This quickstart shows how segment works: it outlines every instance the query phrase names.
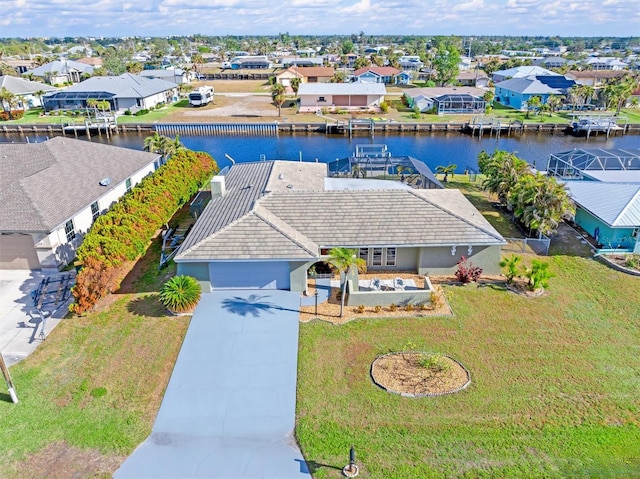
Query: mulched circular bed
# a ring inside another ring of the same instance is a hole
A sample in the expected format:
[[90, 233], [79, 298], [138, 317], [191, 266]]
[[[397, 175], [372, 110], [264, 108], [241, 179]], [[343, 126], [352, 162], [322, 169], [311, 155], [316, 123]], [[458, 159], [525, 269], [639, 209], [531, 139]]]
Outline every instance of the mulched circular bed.
[[524, 296], [531, 297], [539, 297], [545, 294], [545, 289], [541, 287], [534, 290], [530, 290], [527, 281], [521, 280], [515, 280], [510, 284], [506, 282], [506, 288], [513, 292]]
[[397, 352], [379, 356], [371, 365], [371, 375], [375, 384], [389, 392], [411, 397], [436, 396], [454, 393], [464, 389], [471, 383], [470, 373], [459, 363], [446, 355], [438, 355], [439, 359], [445, 367], [438, 371], [426, 367], [420, 364], [420, 359], [434, 354], [422, 352]]

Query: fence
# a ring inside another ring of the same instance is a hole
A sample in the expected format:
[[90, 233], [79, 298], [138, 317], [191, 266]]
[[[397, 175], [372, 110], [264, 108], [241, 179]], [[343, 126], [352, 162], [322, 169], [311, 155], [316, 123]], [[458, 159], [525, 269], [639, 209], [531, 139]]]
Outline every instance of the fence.
[[550, 238], [542, 234], [540, 238], [505, 238], [508, 244], [502, 247], [502, 252], [525, 253], [543, 255], [547, 255], [549, 250], [550, 242]]

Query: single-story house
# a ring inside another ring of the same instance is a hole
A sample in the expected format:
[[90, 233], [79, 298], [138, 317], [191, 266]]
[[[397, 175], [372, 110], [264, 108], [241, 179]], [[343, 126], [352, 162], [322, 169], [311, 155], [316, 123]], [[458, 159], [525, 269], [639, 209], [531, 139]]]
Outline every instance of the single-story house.
[[301, 58], [298, 56], [287, 56], [280, 59], [279, 62], [284, 68], [288, 68], [293, 66], [304, 67], [320, 67], [324, 65], [324, 57], [309, 57]]
[[271, 63], [266, 56], [239, 56], [230, 61], [230, 68], [234, 70], [255, 69], [267, 69], [271, 68]]
[[411, 78], [410, 74], [404, 72], [404, 75], [400, 76], [402, 72], [399, 70], [390, 66], [385, 66], [381, 67], [375, 66], [371, 66], [355, 70], [353, 74], [354, 80], [363, 83], [373, 83], [396, 84], [408, 84]]
[[[5, 88], [16, 96], [18, 100], [18, 109], [28, 110], [28, 109], [41, 106], [41, 96], [49, 92], [55, 91], [58, 89], [43, 83], [27, 80], [19, 77], [7, 76], [0, 76], [0, 89]], [[37, 95], [36, 92], [43, 92], [42, 95]]]
[[286, 87], [290, 87], [292, 78], [299, 78], [301, 83], [329, 83], [335, 74], [335, 71], [333, 67], [304, 67], [292, 66], [276, 75], [276, 81]]
[[573, 63], [566, 59], [560, 56], [550, 56], [540, 59], [534, 60], [534, 65], [549, 69], [550, 68], [562, 68]]
[[559, 75], [559, 74], [545, 68], [538, 66], [521, 66], [497, 71], [492, 74], [492, 80], [496, 83], [515, 78], [523, 78], [533, 76], [546, 76]]
[[2, 62], [7, 65], [14, 68], [16, 72], [20, 75], [27, 72], [28, 70], [32, 69], [36, 66], [34, 62], [29, 59], [25, 59], [10, 57], [3, 57]]
[[408, 106], [413, 109], [417, 106], [421, 112], [426, 112], [435, 109], [438, 114], [480, 113], [484, 113], [486, 106], [486, 101], [483, 99], [484, 91], [474, 87], [426, 87], [408, 90], [404, 92], [404, 99]]
[[589, 68], [596, 70], [623, 70], [627, 69], [629, 65], [617, 58], [613, 57], [594, 57], [587, 59], [586, 63]]
[[574, 80], [577, 84], [595, 87], [600, 87], [609, 81], [623, 76], [628, 72], [617, 70], [587, 70], [581, 71], [573, 70], [566, 73], [566, 77]]
[[576, 206], [575, 222], [595, 239], [599, 249], [623, 251], [640, 253], [640, 183], [613, 183], [593, 181], [567, 181], [565, 184]]
[[218, 289], [278, 289], [296, 291], [306, 291], [308, 270], [313, 265], [324, 260], [332, 247], [356, 248], [371, 270], [388, 271], [414, 271], [422, 275], [454, 273], [461, 256], [468, 257], [488, 274], [499, 274], [500, 248], [506, 241], [457, 189], [381, 189], [377, 181], [371, 190], [367, 188], [365, 178], [362, 189], [353, 187], [353, 179], [347, 189], [331, 189], [326, 164], [277, 161], [235, 164], [226, 174], [214, 177], [211, 184], [212, 198], [175, 256], [178, 273], [194, 276], [206, 291]]
[[72, 260], [83, 236], [96, 218], [143, 178], [158, 167], [161, 155], [126, 148], [61, 137], [55, 137], [42, 143], [0, 143], [0, 201], [3, 206], [0, 210], [0, 269], [24, 269], [61, 268]]
[[149, 109], [163, 103], [169, 103], [177, 99], [177, 89], [175, 83], [157, 79], [148, 78], [128, 73], [117, 76], [100, 76], [90, 78], [78, 84], [73, 85], [65, 90], [44, 96], [44, 107], [46, 111], [61, 109], [81, 109], [86, 107], [87, 101], [92, 99], [109, 101], [111, 107], [111, 111], [122, 112], [129, 110], [133, 112], [143, 109]]
[[300, 112], [317, 112], [324, 108], [331, 109], [366, 110], [377, 110], [386, 93], [386, 88], [384, 84], [375, 83], [371, 84], [361, 83], [304, 83], [300, 85], [298, 93], [300, 98], [299, 109]]
[[495, 85], [495, 100], [503, 105], [511, 107], [515, 109], [525, 109], [529, 99], [535, 96], [539, 96], [544, 105], [550, 96], [561, 95], [567, 94], [568, 90], [575, 85], [575, 81], [561, 75], [546, 75], [544, 76], [533, 76], [522, 78], [513, 78], [499, 83]]
[[456, 83], [462, 86], [469, 86], [484, 89], [488, 88], [490, 79], [483, 70], [477, 70], [475, 71], [464, 71], [460, 72], [456, 78]]
[[91, 57], [84, 57], [76, 60], [77, 62], [86, 64], [96, 68], [102, 67], [103, 63], [103, 61], [101, 57], [97, 57], [93, 56]]
[[55, 61], [42, 65], [31, 70], [27, 70], [23, 75], [32, 75], [35, 77], [41, 78], [46, 82], [52, 85], [56, 85], [70, 83], [77, 83], [83, 80], [84, 77], [93, 75], [94, 67], [85, 63], [69, 60], [55, 60]]
[[144, 70], [138, 73], [139, 76], [147, 78], [164, 80], [178, 85], [183, 84], [190, 83], [191, 79], [190, 72], [179, 68], [168, 68], [166, 69], [156, 69]]

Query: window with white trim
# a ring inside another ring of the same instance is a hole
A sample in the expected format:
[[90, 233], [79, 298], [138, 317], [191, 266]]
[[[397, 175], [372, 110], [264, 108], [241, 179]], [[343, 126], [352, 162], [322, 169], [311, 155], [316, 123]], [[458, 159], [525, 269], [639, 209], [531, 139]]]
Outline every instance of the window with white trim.
[[69, 242], [73, 241], [76, 237], [75, 226], [74, 228], [73, 220], [71, 219], [65, 223], [65, 232], [68, 243]]
[[100, 214], [98, 202], [95, 202], [91, 204], [92, 221], [95, 221], [98, 217]]
[[372, 265], [373, 266], [382, 266], [382, 248], [373, 248]]
[[131, 191], [132, 187], [132, 185], [131, 178], [127, 178], [125, 182], [126, 191], [128, 192]]
[[394, 247], [390, 248], [386, 248], [385, 261], [386, 266], [395, 266], [396, 264], [396, 249], [397, 248]]
[[359, 257], [364, 260], [367, 264], [369, 264], [368, 257], [369, 248], [360, 248], [359, 251]]

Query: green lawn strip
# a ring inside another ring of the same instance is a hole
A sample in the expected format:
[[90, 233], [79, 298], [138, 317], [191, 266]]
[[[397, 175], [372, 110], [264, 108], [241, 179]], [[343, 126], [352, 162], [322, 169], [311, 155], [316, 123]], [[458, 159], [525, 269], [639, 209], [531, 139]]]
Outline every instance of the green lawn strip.
[[[296, 433], [307, 461], [336, 467], [344, 465], [350, 445], [355, 443], [366, 477], [601, 477], [632, 477], [640, 475], [640, 407], [636, 399], [640, 384], [637, 345], [640, 339], [640, 292], [636, 278], [617, 273], [592, 260], [570, 257], [548, 258], [555, 275], [546, 296], [534, 299], [518, 296], [499, 287], [445, 287], [455, 317], [359, 320], [338, 327], [318, 322], [301, 324]], [[370, 365], [377, 355], [401, 349], [409, 340], [423, 350], [448, 353], [463, 363], [472, 373], [472, 386], [463, 392], [438, 398], [409, 399], [386, 393], [375, 386], [369, 378]], [[334, 468], [317, 466], [316, 478], [340, 476]]]
[[62, 441], [81, 449], [96, 449], [107, 455], [129, 454], [149, 434], [170, 374], [188, 325], [188, 318], [168, 316], [154, 295], [122, 295], [107, 311], [64, 319], [35, 353], [11, 369], [12, 375], [20, 401], [17, 405], [0, 400], [0, 470], [12, 474], [6, 477], [30, 477], [28, 472], [15, 470], [25, 467], [24, 462], [32, 454], [55, 442]]

